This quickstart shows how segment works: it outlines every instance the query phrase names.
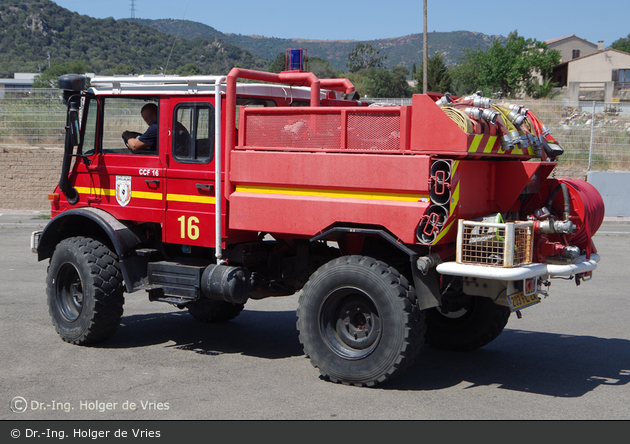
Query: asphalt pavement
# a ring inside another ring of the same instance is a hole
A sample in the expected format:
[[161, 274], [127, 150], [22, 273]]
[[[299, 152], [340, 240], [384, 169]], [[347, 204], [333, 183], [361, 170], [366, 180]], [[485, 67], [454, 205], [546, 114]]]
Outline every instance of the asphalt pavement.
[[630, 420], [630, 328], [630, 303], [625, 280], [630, 239], [630, 222], [606, 221], [594, 239], [602, 259], [592, 279], [577, 286], [573, 281], [553, 280], [548, 299], [523, 311], [522, 320], [512, 315], [504, 332], [494, 342], [479, 350], [467, 353], [444, 352], [425, 347], [415, 364], [399, 378], [374, 389], [350, 387], [322, 381], [301, 350], [295, 327], [298, 295], [248, 302], [242, 314], [230, 323], [215, 325], [198, 323], [186, 312], [164, 303], [149, 302], [145, 292], [127, 294], [121, 327], [111, 339], [97, 346], [81, 347], [63, 343], [53, 329], [44, 296], [47, 261], [39, 262], [29, 248], [30, 233], [46, 226], [41, 214], [1, 214], [0, 219], [0, 350], [0, 420], [504, 420]]

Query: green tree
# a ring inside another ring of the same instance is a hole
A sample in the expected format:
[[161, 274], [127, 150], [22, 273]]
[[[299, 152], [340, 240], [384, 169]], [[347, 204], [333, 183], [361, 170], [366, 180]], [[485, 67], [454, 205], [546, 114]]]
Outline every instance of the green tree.
[[187, 63], [187, 64], [181, 67], [180, 67], [176, 70], [176, 74], [177, 74], [181, 76], [188, 76], [201, 75], [205, 74], [204, 72], [197, 64], [193, 63]]
[[276, 58], [270, 65], [267, 70], [269, 72], [276, 73], [280, 73], [280, 72], [285, 70], [286, 68], [286, 54], [284, 53], [279, 53], [276, 57]]
[[[445, 63], [443, 55], [436, 51], [432, 56], [428, 57], [427, 62], [427, 87], [429, 92], [444, 93], [451, 92], [452, 80], [449, 70]], [[420, 63], [420, 68], [412, 78], [418, 82], [416, 89], [417, 92], [421, 93], [423, 89], [423, 63]]]
[[358, 43], [349, 54], [348, 59], [347, 66], [352, 73], [360, 71], [358, 70], [373, 68], [383, 68], [383, 61], [388, 57], [385, 55], [379, 55], [380, 51], [369, 44], [362, 43]]
[[412, 92], [407, 80], [410, 71], [407, 68], [400, 66], [395, 66], [390, 73], [388, 69], [380, 69], [372, 68], [368, 70], [367, 77], [364, 84], [367, 95], [374, 98], [400, 98], [411, 97]]
[[319, 78], [338, 78], [338, 71], [334, 69], [334, 68], [329, 61], [318, 57], [308, 57], [308, 70], [313, 73]]
[[505, 46], [497, 39], [485, 52], [481, 50], [467, 50], [459, 69], [454, 70], [457, 82], [468, 87], [468, 91], [482, 90], [485, 94], [494, 93], [499, 93], [505, 96], [512, 96], [518, 92], [523, 91], [536, 73], [541, 74], [545, 79], [552, 71], [553, 66], [560, 62], [560, 53], [555, 50], [549, 50], [544, 42], [539, 42], [534, 39], [525, 39], [515, 31], [509, 34]]
[[52, 63], [50, 67], [34, 78], [33, 88], [58, 88], [57, 82], [59, 77], [65, 74], [84, 74], [90, 71], [90, 66], [84, 61], [78, 60], [62, 63]]
[[122, 64], [118, 64], [120, 65], [116, 65], [113, 69], [113, 74], [116, 75], [133, 75], [137, 73], [136, 69], [132, 65]]
[[621, 38], [613, 42], [611, 46], [614, 49], [630, 53], [630, 34], [627, 35], [629, 36], [625, 38]]

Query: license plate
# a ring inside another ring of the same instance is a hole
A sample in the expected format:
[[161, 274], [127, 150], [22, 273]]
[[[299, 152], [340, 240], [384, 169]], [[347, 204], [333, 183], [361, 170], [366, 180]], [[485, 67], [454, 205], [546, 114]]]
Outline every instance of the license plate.
[[536, 294], [526, 295], [525, 296], [523, 292], [519, 292], [512, 295], [508, 296], [508, 300], [510, 304], [511, 311], [516, 311], [536, 304], [540, 302], [540, 298]]

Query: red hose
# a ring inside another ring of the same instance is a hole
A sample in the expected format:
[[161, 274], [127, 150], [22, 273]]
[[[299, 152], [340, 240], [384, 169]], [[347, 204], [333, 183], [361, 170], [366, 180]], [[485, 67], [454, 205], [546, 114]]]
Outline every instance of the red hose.
[[581, 249], [585, 249], [587, 258], [590, 258], [590, 254], [597, 252], [592, 239], [604, 220], [605, 208], [603, 199], [595, 187], [589, 183], [585, 181], [577, 179], [555, 179], [560, 183], [565, 183], [569, 191], [571, 203], [571, 219], [578, 227], [571, 237], [570, 242]]

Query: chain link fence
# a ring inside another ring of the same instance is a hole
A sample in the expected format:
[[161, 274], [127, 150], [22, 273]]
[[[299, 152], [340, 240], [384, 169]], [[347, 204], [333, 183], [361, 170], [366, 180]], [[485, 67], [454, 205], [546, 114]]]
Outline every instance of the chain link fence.
[[66, 113], [66, 108], [63, 104], [59, 89], [35, 89], [29, 93], [8, 93], [0, 98], [0, 147], [7, 148], [29, 148], [40, 147], [44, 148], [63, 147], [65, 135]]
[[[559, 159], [559, 165], [594, 171], [630, 171], [630, 103], [620, 103], [584, 102], [572, 103], [565, 101], [541, 100], [513, 100], [513, 102], [529, 108], [550, 130], [565, 152]], [[66, 109], [62, 102], [59, 90], [53, 89], [36, 89], [30, 93], [7, 95], [0, 98], [0, 148], [62, 148], [65, 134]], [[393, 99], [366, 99], [367, 101], [390, 105], [411, 105], [411, 99]]]

